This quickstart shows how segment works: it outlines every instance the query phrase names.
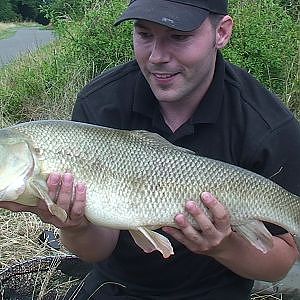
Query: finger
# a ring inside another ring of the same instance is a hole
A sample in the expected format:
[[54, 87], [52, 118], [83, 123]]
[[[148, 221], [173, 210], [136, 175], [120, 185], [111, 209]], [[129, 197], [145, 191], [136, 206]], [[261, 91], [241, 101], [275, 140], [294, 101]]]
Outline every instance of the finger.
[[77, 183], [77, 184], [75, 187], [75, 192], [73, 204], [70, 214], [70, 219], [74, 221], [78, 220], [84, 216], [84, 210], [86, 203], [86, 188], [85, 184], [81, 183]]
[[181, 230], [173, 227], [163, 227], [162, 230], [171, 236], [179, 242], [185, 245], [189, 242]]
[[186, 217], [182, 214], [178, 214], [175, 218], [175, 221], [176, 223], [179, 227], [184, 236], [187, 240], [197, 244], [201, 243], [203, 239], [200, 234], [200, 232], [193, 227], [188, 221]]
[[[202, 249], [206, 244], [206, 243], [199, 233], [191, 226], [189, 228], [186, 223], [184, 229], [181, 228], [177, 229], [173, 227], [163, 227], [162, 230], [173, 237], [175, 239], [182, 244], [191, 251], [196, 253], [200, 253]], [[181, 218], [185, 216], [181, 215], [178, 215], [174, 219], [178, 219], [178, 223], [181, 223]]]
[[61, 185], [57, 200], [57, 205], [64, 209], [68, 214], [70, 209], [73, 193], [73, 183], [74, 179], [73, 175], [69, 173], [65, 173], [62, 177]]
[[61, 175], [58, 173], [51, 173], [48, 178], [47, 180], [48, 192], [48, 193], [50, 197], [53, 201], [56, 199], [57, 194], [59, 190], [61, 179]]
[[202, 234], [208, 236], [214, 236], [217, 234], [217, 230], [210, 218], [205, 214], [204, 210], [199, 207], [194, 201], [188, 201], [186, 204], [186, 209], [188, 213], [190, 213], [197, 223]]
[[216, 229], [222, 231], [226, 230], [230, 228], [230, 218], [228, 213], [224, 206], [211, 194], [207, 192], [203, 192], [201, 196], [202, 200], [204, 204], [209, 210], [213, 219], [214, 225]]

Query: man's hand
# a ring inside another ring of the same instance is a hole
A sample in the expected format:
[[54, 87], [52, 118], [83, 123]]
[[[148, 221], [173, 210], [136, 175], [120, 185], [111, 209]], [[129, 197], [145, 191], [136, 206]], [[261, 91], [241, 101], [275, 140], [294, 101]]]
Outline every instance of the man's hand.
[[28, 206], [9, 201], [0, 201], [0, 208], [4, 208], [16, 212], [31, 212], [40, 217], [43, 222], [52, 224], [57, 227], [67, 229], [77, 228], [88, 224], [88, 222], [84, 216], [84, 209], [86, 202], [86, 189], [85, 185], [81, 183], [77, 183], [75, 187], [73, 188], [74, 177], [68, 173], [62, 175], [55, 173], [51, 173], [48, 178], [47, 182], [50, 198], [59, 206], [67, 212], [68, 216], [66, 222], [62, 222], [55, 216], [50, 213], [46, 204], [43, 200], [40, 200], [36, 206]]
[[203, 210], [193, 201], [188, 201], [186, 204], [186, 209], [189, 214], [191, 214], [198, 224], [200, 229], [196, 230], [187, 220], [186, 216], [183, 214], [179, 214], [175, 217], [175, 221], [179, 228], [179, 229], [168, 227], [163, 228], [164, 231], [183, 244], [191, 251], [198, 254], [213, 255], [217, 252], [222, 251], [223, 246], [225, 246], [227, 238], [232, 234], [230, 223], [230, 217], [227, 211], [224, 207], [214, 196], [206, 192], [201, 195], [203, 203], [209, 210], [212, 216], [212, 220], [210, 220], [208, 216], [206, 216]]

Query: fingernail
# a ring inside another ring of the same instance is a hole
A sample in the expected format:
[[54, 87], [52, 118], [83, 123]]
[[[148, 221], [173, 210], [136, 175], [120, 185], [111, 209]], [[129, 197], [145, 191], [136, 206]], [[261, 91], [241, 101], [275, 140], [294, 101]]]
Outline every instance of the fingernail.
[[63, 176], [63, 183], [69, 185], [72, 183], [73, 179], [73, 178], [72, 174], [68, 173], [65, 173]]
[[186, 220], [184, 215], [183, 214], [179, 214], [175, 216], [175, 222], [181, 227], [185, 226], [186, 224]]
[[203, 192], [201, 195], [201, 197], [203, 201], [204, 202], [208, 204], [214, 202], [214, 197], [208, 192]]
[[197, 207], [195, 202], [193, 201], [189, 201], [186, 203], [186, 207], [188, 211], [192, 211]]
[[80, 193], [84, 193], [86, 189], [86, 187], [84, 183], [78, 182], [76, 187], [76, 191]]

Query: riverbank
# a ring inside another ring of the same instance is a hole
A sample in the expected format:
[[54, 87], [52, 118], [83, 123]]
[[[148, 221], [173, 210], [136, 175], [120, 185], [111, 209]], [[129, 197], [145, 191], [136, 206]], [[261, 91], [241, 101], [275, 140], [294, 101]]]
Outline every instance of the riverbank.
[[6, 25], [2, 31], [2, 37], [7, 37], [0, 39], [0, 68], [10, 63], [15, 59], [19, 57], [35, 50], [41, 46], [45, 45], [52, 41], [56, 38], [54, 32], [50, 30], [45, 30], [40, 26], [36, 26], [32, 23], [28, 24], [27, 22], [26, 26], [17, 25], [11, 24], [6, 24]]
[[45, 26], [39, 24], [34, 22], [19, 22], [15, 23], [9, 22], [0, 22], [0, 40], [2, 39], [6, 39], [14, 35], [16, 31], [20, 28], [28, 28], [26, 27], [34, 28], [38, 28], [42, 30], [46, 29], [47, 30], [51, 29], [50, 26], [45, 27]]

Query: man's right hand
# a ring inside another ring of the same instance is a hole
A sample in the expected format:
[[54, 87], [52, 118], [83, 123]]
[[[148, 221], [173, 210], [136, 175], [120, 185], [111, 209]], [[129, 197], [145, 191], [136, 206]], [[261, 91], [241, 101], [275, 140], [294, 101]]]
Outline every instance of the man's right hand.
[[62, 175], [55, 173], [51, 173], [48, 178], [47, 183], [49, 191], [48, 192], [50, 197], [55, 203], [66, 211], [68, 215], [66, 222], [62, 222], [55, 216], [50, 213], [46, 204], [43, 200], [39, 200], [37, 206], [28, 206], [9, 201], [0, 201], [0, 208], [4, 208], [16, 212], [31, 212], [40, 217], [43, 222], [52, 224], [58, 228], [65, 229], [78, 229], [78, 227], [85, 227], [89, 223], [84, 216], [84, 210], [86, 202], [86, 186], [82, 183], [77, 183], [73, 190], [74, 178], [69, 172]]

